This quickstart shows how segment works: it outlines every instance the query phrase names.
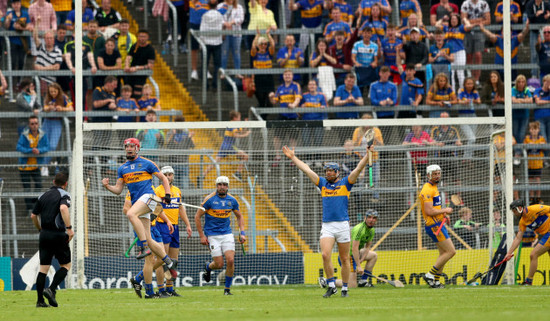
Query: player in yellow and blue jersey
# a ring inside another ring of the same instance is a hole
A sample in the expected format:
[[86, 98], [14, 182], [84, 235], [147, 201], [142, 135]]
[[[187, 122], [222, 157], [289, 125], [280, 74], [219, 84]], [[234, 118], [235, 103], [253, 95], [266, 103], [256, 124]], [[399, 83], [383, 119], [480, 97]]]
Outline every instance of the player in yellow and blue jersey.
[[527, 207], [522, 199], [516, 199], [510, 204], [510, 208], [513, 212], [514, 216], [519, 220], [518, 232], [515, 237], [510, 248], [507, 253], [506, 260], [510, 260], [514, 252], [518, 247], [522, 241], [525, 232], [527, 227], [539, 235], [538, 242], [535, 246], [530, 255], [530, 265], [528, 275], [522, 284], [525, 285], [532, 285], [533, 278], [537, 270], [538, 262], [538, 258], [550, 250], [550, 222], [549, 218], [550, 214], [550, 206], [536, 204]]
[[[126, 153], [127, 162], [118, 168], [118, 178], [115, 185], [109, 185], [109, 178], [103, 178], [102, 183], [104, 187], [112, 193], [118, 195], [122, 192], [124, 185], [127, 185], [131, 197], [132, 207], [127, 211], [126, 215], [133, 227], [139, 239], [142, 243], [137, 259], [142, 259], [154, 253], [157, 257], [161, 258], [169, 269], [173, 279], [176, 279], [177, 275], [174, 264], [165, 251], [163, 246], [152, 239], [150, 228], [150, 214], [155, 208], [157, 204], [152, 198], [154, 193], [152, 185], [152, 176], [155, 175], [162, 183], [167, 191], [170, 187], [168, 179], [159, 170], [157, 165], [153, 162], [145, 158], [139, 157], [140, 144], [139, 140], [135, 138], [129, 138], [124, 141], [124, 146]], [[171, 204], [171, 195], [167, 193], [163, 200], [166, 204]]]
[[[216, 180], [216, 191], [208, 195], [203, 201], [201, 205], [205, 210], [200, 209], [196, 211], [195, 222], [200, 238], [201, 244], [209, 246], [213, 261], [205, 263], [204, 272], [202, 276], [204, 281], [210, 282], [211, 278], [211, 271], [223, 268], [224, 264], [223, 256], [225, 256], [226, 266], [224, 295], [232, 295], [230, 289], [234, 274], [234, 266], [235, 246], [234, 237], [231, 228], [231, 213], [235, 214], [240, 232], [239, 237], [239, 243], [244, 243], [246, 239], [243, 219], [240, 210], [239, 204], [235, 197], [228, 193], [229, 185], [229, 179], [225, 176], [219, 176]], [[204, 223], [204, 231], [201, 219], [203, 215], [205, 216]]]
[[[348, 297], [348, 282], [350, 274], [350, 231], [348, 209], [348, 204], [350, 192], [367, 163], [368, 159], [368, 151], [362, 158], [355, 169], [346, 177], [340, 178], [340, 169], [338, 164], [333, 162], [326, 163], [324, 167], [325, 171], [325, 177], [321, 177], [295, 155], [294, 149], [290, 149], [285, 145], [282, 152], [321, 190], [323, 211], [322, 218], [322, 224], [320, 240], [323, 262], [323, 267], [327, 278], [328, 288], [323, 297], [328, 298], [337, 292], [335, 281], [334, 272], [331, 257], [333, 248], [335, 243], [338, 245], [339, 257], [342, 264], [342, 282], [341, 297]], [[374, 146], [372, 145], [366, 149], [372, 152]]]
[[436, 244], [439, 251], [439, 255], [434, 265], [429, 272], [422, 276], [431, 288], [444, 288], [444, 285], [439, 282], [443, 269], [446, 263], [455, 255], [456, 251], [453, 243], [448, 234], [446, 227], [442, 226], [439, 234], [435, 235], [441, 224], [444, 224], [443, 219], [453, 212], [453, 208], [442, 208], [442, 203], [440, 194], [437, 186], [441, 178], [441, 169], [439, 165], [431, 165], [426, 168], [428, 181], [423, 187], [418, 197], [425, 225], [425, 231]]
[[[192, 234], [192, 229], [184, 206], [177, 204], [177, 203], [182, 201], [182, 194], [180, 189], [173, 185], [175, 177], [175, 170], [170, 166], [162, 166], [161, 171], [167, 178], [170, 183], [170, 187], [169, 194], [171, 195], [173, 203], [169, 204], [162, 204], [163, 211], [166, 215], [167, 220], [161, 217], [157, 218], [157, 222], [156, 227], [161, 236], [165, 249], [168, 255], [174, 262], [178, 262], [178, 257], [180, 249], [179, 228], [179, 224], [178, 223], [180, 218], [185, 223], [186, 227], [187, 238], [190, 238]], [[163, 292], [169, 296], [181, 296], [173, 289], [173, 280], [167, 280], [164, 290], [159, 286], [159, 293], [164, 296]], [[160, 185], [155, 188], [155, 194], [163, 199], [166, 193], [163, 185]], [[173, 232], [170, 231], [170, 225], [173, 225]]]

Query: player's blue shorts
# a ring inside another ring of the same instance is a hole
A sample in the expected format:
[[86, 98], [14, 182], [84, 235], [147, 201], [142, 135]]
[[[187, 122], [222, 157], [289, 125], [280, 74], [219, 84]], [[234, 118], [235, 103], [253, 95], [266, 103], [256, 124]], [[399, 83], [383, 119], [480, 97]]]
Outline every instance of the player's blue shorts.
[[[162, 243], [162, 238], [159, 232], [156, 227], [157, 226], [151, 226], [151, 235], [153, 240], [157, 242]], [[142, 247], [143, 245], [142, 243], [139, 239], [136, 245]], [[134, 230], [134, 234], [137, 238], [137, 235]]]
[[171, 235], [166, 223], [163, 223], [157, 222], [156, 226], [161, 236], [163, 244], [168, 244], [172, 248], [180, 248], [179, 231], [179, 225], [174, 223], [173, 228], [174, 226], [174, 231]]
[[443, 241], [450, 238], [449, 237], [448, 232], [446, 226], [443, 226], [439, 234], [435, 236], [435, 234], [439, 228], [441, 222], [428, 226], [425, 226], [425, 230], [428, 236], [436, 243]]
[[550, 247], [550, 232], [548, 232], [540, 237], [538, 244], [539, 244], [546, 247]]
[[[356, 270], [357, 266], [355, 261], [354, 260], [353, 255], [350, 255], [350, 272], [356, 272]], [[338, 262], [341, 267], [342, 265], [341, 260], [339, 256], [338, 257]]]

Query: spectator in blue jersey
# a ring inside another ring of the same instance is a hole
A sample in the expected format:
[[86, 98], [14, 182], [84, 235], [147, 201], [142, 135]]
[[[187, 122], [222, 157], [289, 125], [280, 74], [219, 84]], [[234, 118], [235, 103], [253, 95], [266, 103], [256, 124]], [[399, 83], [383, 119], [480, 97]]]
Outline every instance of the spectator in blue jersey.
[[538, 56], [538, 61], [540, 69], [540, 75], [541, 83], [543, 77], [548, 74], [550, 74], [550, 26], [545, 26], [543, 29], [543, 34], [542, 38], [543, 39], [539, 38], [537, 43], [536, 48]]
[[[483, 24], [479, 24], [480, 28], [487, 37], [490, 42], [496, 45], [494, 64], [504, 65], [504, 40], [502, 34], [502, 29], [499, 34], [495, 34], [485, 28]], [[524, 37], [528, 35], [530, 22], [527, 20], [524, 28], [521, 33], [515, 35], [511, 35], [510, 43], [511, 47], [511, 64], [517, 64], [518, 60], [518, 54], [519, 46], [523, 41]], [[512, 69], [512, 78], [516, 78], [517, 72], [516, 70]], [[503, 70], [499, 70], [500, 75], [502, 80], [504, 77]]]
[[346, 22], [342, 20], [342, 16], [340, 7], [336, 6], [332, 8], [331, 13], [332, 20], [328, 23], [326, 25], [324, 30], [323, 35], [329, 44], [331, 46], [335, 44], [335, 40], [334, 39], [336, 32], [341, 30], [345, 32], [346, 41], [347, 39], [348, 41], [351, 35], [351, 30], [350, 25]]
[[542, 108], [535, 109], [534, 114], [534, 119], [540, 123], [540, 134], [544, 136], [547, 141], [549, 140], [550, 136], [550, 75], [546, 75], [543, 79], [543, 86], [535, 91], [535, 102], [537, 106]]
[[369, 20], [372, 14], [372, 8], [375, 4], [379, 5], [381, 10], [381, 14], [383, 18], [386, 22], [389, 22], [389, 16], [392, 12], [392, 8], [388, 1], [386, 0], [375, 1], [371, 0], [361, 0], [361, 1], [356, 11], [356, 15], [358, 16], [357, 23], [358, 26], [362, 25], [366, 20]]
[[429, 51], [429, 56], [428, 60], [431, 65], [433, 75], [436, 75], [440, 73], [445, 73], [450, 80], [451, 76], [451, 64], [454, 60], [454, 55], [451, 50], [452, 50], [449, 44], [445, 42], [445, 33], [441, 29], [437, 29], [434, 33], [435, 43], [430, 46]]
[[[317, 109], [323, 109], [327, 107], [327, 103], [325, 95], [321, 92], [318, 91], [317, 81], [313, 79], [310, 79], [307, 86], [308, 91], [302, 95], [301, 107], [313, 108]], [[322, 146], [324, 135], [324, 129], [321, 125], [317, 127], [309, 127], [302, 129], [302, 144], [305, 146]], [[302, 116], [302, 120], [317, 120], [321, 121], [327, 118], [327, 113], [317, 112], [315, 113], [304, 113]]]
[[[91, 9], [88, 5], [87, 0], [82, 0], [82, 26], [83, 32], [87, 31], [88, 23], [89, 21], [94, 20], [94, 14], [93, 9]], [[68, 13], [65, 23], [65, 26], [66, 24], [68, 30], [74, 31], [75, 29], [75, 21], [76, 15], [75, 10], [73, 10]]]
[[[361, 91], [355, 84], [356, 76], [352, 73], [348, 73], [345, 78], [344, 85], [340, 85], [337, 89], [334, 96], [333, 105], [336, 107], [344, 107], [363, 106], [364, 102]], [[359, 112], [354, 111], [350, 112], [338, 112], [334, 114], [337, 119], [359, 119]], [[346, 127], [338, 128], [339, 141], [342, 143], [352, 135], [352, 128]]]
[[[281, 108], [293, 109], [299, 106], [301, 99], [301, 89], [299, 84], [293, 81], [293, 74], [292, 70], [288, 69], [283, 72], [283, 78], [284, 82], [280, 85], [276, 91], [269, 94], [269, 98], [274, 106], [278, 104]], [[282, 144], [280, 140], [288, 140], [291, 146], [296, 146], [297, 133], [295, 131], [281, 130], [276, 133], [273, 138], [273, 143], [276, 154], [275, 158], [274, 167], [281, 159], [280, 152]], [[279, 116], [279, 120], [298, 120], [298, 114], [294, 113], [281, 113]]]
[[364, 21], [360, 28], [361, 30], [369, 25], [372, 29], [372, 36], [370, 40], [380, 46], [380, 42], [385, 36], [388, 22], [382, 17], [381, 6], [379, 3], [373, 3], [371, 10], [371, 14], [369, 18], [364, 20]]
[[[190, 9], [189, 14], [189, 29], [194, 30], [200, 30], [200, 26], [203, 15], [208, 11], [209, 5], [209, 0], [189, 0], [189, 5]], [[194, 80], [199, 80], [197, 69], [198, 63], [198, 56], [199, 44], [194, 37], [191, 37], [191, 67], [192, 71], [191, 78]]]
[[[295, 0], [289, 0], [289, 9], [292, 11], [300, 10], [301, 16], [302, 27], [308, 29], [314, 29], [322, 25], [322, 19], [324, 3], [322, 0], [300, 0], [296, 3]], [[300, 35], [300, 39], [299, 46], [302, 51], [305, 51], [308, 45], [310, 33], [304, 33]]]
[[398, 112], [398, 118], [417, 118], [417, 113], [416, 108], [422, 101], [425, 94], [424, 85], [419, 79], [415, 77], [416, 70], [414, 64], [407, 64], [404, 71], [401, 76], [402, 80], [401, 96], [400, 105], [409, 105], [414, 107], [414, 109], [409, 111], [403, 110]]
[[361, 90], [362, 91], [364, 87], [368, 87], [371, 83], [377, 79], [376, 69], [378, 66], [378, 45], [370, 40], [373, 32], [371, 27], [367, 26], [362, 30], [363, 40], [355, 43], [351, 52], [351, 57], [357, 76], [357, 83]]
[[[249, 129], [237, 128], [225, 128], [223, 141], [217, 154], [215, 163], [218, 164], [227, 157], [234, 155], [239, 159], [239, 166], [232, 176], [240, 182], [242, 182], [243, 176], [242, 171], [245, 167], [245, 162], [247, 162], [249, 157], [247, 153], [237, 147], [237, 139], [248, 137], [251, 133]], [[206, 178], [210, 171], [215, 168], [215, 164], [209, 165], [197, 179], [197, 187], [202, 188], [202, 179]], [[229, 114], [230, 122], [241, 121], [241, 113], [237, 111], [231, 111]]]
[[382, 39], [380, 47], [381, 55], [383, 59], [383, 65], [389, 67], [392, 74], [393, 81], [397, 86], [401, 83], [400, 75], [398, 66], [401, 66], [401, 62], [405, 57], [404, 53], [402, 49], [403, 43], [401, 39], [397, 38], [397, 30], [394, 24], [389, 24], [387, 28], [386, 38]]
[[388, 66], [381, 66], [379, 73], [380, 79], [377, 81], [371, 84], [369, 96], [370, 96], [371, 105], [383, 107], [385, 108], [374, 108], [378, 111], [376, 111], [377, 118], [394, 118], [395, 113], [391, 107], [397, 104], [397, 86], [391, 82], [389, 80], [391, 74]]
[[[510, 22], [512, 26], [523, 23], [522, 16], [522, 11], [520, 5], [515, 1], [511, 0], [510, 3]], [[494, 13], [494, 21], [498, 24], [503, 24], [503, 1], [500, 1], [496, 6]], [[526, 3], [522, 1], [523, 5], [524, 4]]]
[[[477, 105], [481, 104], [481, 99], [479, 94], [475, 87], [475, 81], [472, 77], [467, 77], [464, 81], [463, 86], [458, 91], [457, 99], [459, 104], [469, 108], [465, 109], [459, 109], [459, 117], [476, 117], [475, 110]], [[468, 145], [474, 145], [476, 138], [475, 134], [477, 129], [477, 125], [461, 125], [461, 130], [463, 134]], [[466, 148], [464, 155], [464, 159], [471, 159], [472, 154], [472, 150]]]
[[[125, 140], [123, 145], [126, 153], [127, 162], [120, 166], [117, 172], [117, 181], [115, 185], [110, 185], [109, 178], [103, 178], [102, 183], [103, 187], [113, 194], [120, 195], [125, 185], [127, 186], [130, 193], [132, 205], [125, 214], [133, 227], [141, 244], [140, 251], [136, 259], [142, 259], [154, 253], [159, 258], [165, 263], [170, 272], [172, 280], [176, 279], [178, 274], [175, 268], [175, 264], [166, 253], [163, 244], [160, 244], [152, 239], [150, 226], [151, 224], [150, 213], [154, 211], [158, 203], [152, 199], [154, 194], [152, 176], [157, 177], [166, 191], [170, 191], [170, 183], [154, 162], [139, 156], [140, 146], [139, 140], [135, 138], [129, 138]], [[162, 203], [171, 204], [171, 194], [166, 192]]]
[[[207, 196], [203, 201], [201, 205], [204, 209], [197, 210], [195, 217], [195, 222], [197, 230], [199, 234], [201, 244], [208, 246], [212, 257], [212, 262], [207, 262], [204, 267], [204, 271], [202, 275], [203, 280], [207, 282], [211, 281], [211, 271], [224, 268], [224, 255], [226, 265], [224, 291], [224, 295], [232, 295], [230, 289], [234, 275], [235, 265], [234, 261], [235, 253], [235, 245], [233, 233], [231, 229], [231, 212], [235, 215], [240, 233], [239, 234], [239, 243], [243, 244], [246, 240], [243, 217], [240, 211], [240, 207], [239, 203], [235, 197], [228, 193], [229, 187], [229, 178], [225, 176], [219, 176], [216, 180], [216, 191]], [[201, 219], [203, 215], [205, 216], [204, 223], [204, 228]]]
[[[332, 262], [332, 253], [335, 243], [338, 247], [339, 257], [342, 263], [342, 282], [341, 297], [348, 297], [348, 283], [351, 269], [350, 264], [350, 232], [348, 206], [350, 191], [368, 162], [368, 152], [364, 155], [355, 169], [347, 177], [340, 177], [340, 167], [338, 163], [332, 162], [326, 163], [324, 167], [325, 173], [325, 177], [320, 177], [305, 163], [296, 156], [294, 150], [284, 146], [283, 153], [295, 164], [298, 169], [302, 171], [321, 192], [323, 208], [322, 223], [320, 242], [324, 270], [328, 285], [328, 288], [323, 297], [328, 298], [337, 293]], [[371, 152], [375, 149], [372, 144], [369, 148]]]
[[[285, 46], [280, 48], [278, 52], [276, 57], [279, 67], [286, 69], [294, 68], [298, 68], [302, 66], [304, 62], [304, 56], [303, 51], [299, 48], [295, 46], [295, 39], [293, 35], [287, 35], [285, 39]], [[293, 79], [298, 82], [301, 78], [299, 74], [295, 74]]]
[[[12, 9], [8, 11], [3, 24], [5, 29], [11, 31], [22, 31], [29, 30], [28, 23], [30, 20], [27, 10], [21, 8], [21, 0], [14, 0], [11, 5]], [[28, 37], [12, 36], [9, 37], [10, 43], [10, 50], [12, 70], [21, 70], [23, 69], [28, 46]], [[14, 83], [18, 83], [18, 77], [14, 79]], [[63, 52], [63, 47], [59, 49]]]
[[[350, 27], [353, 25], [354, 17], [354, 13], [353, 6], [345, 1], [343, 0], [326, 0], [325, 3], [325, 9], [332, 11], [333, 8], [338, 8], [340, 9], [341, 17], [342, 21], [347, 23]], [[335, 19], [332, 15], [332, 14], [333, 13], [329, 14], [329, 18], [334, 20]]]
[[[116, 102], [117, 107], [116, 111], [124, 111], [128, 114], [132, 113], [137, 113], [140, 111], [136, 101], [132, 96], [132, 87], [128, 85], [124, 85], [121, 89], [121, 97], [118, 98]], [[130, 117], [122, 116], [118, 116], [118, 122], [134, 122], [139, 118], [136, 116], [128, 116]]]
[[407, 26], [409, 16], [413, 14], [416, 14], [419, 20], [422, 21], [422, 11], [419, 2], [416, 0], [400, 0], [399, 3], [400, 22], [400, 26], [403, 27]]
[[427, 94], [426, 104], [431, 106], [435, 106], [429, 113], [429, 118], [438, 118], [441, 112], [446, 110], [442, 108], [450, 108], [452, 105], [457, 103], [456, 95], [452, 87], [446, 74], [440, 73], [434, 77], [434, 81]]
[[323, 37], [317, 40], [315, 49], [311, 55], [309, 62], [310, 68], [315, 68], [321, 66], [333, 65], [337, 62], [336, 58], [332, 57], [328, 52], [328, 43]]
[[[275, 43], [270, 33], [269, 27], [266, 31], [266, 37], [260, 35], [260, 31], [258, 30], [252, 43], [252, 47], [250, 51], [252, 62], [252, 67], [255, 69], [270, 69], [274, 66], [272, 61], [274, 53]], [[258, 107], [270, 107], [272, 106], [268, 95], [273, 91], [275, 86], [273, 76], [272, 74], [258, 74], [254, 75], [255, 95], [258, 101]]]

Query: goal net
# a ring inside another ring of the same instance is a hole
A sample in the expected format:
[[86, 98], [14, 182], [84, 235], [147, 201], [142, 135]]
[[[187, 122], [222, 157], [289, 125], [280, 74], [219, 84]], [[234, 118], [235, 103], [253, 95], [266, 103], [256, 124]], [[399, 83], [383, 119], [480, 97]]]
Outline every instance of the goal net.
[[[153, 160], [160, 167], [170, 164], [175, 170], [175, 185], [181, 189], [183, 202], [199, 205], [207, 195], [215, 191], [215, 178], [222, 174], [230, 178], [229, 191], [239, 202], [247, 234], [244, 252], [236, 242], [236, 260], [235, 285], [280, 284], [316, 284], [318, 277], [324, 275], [319, 243], [322, 213], [321, 194], [314, 184], [280, 152], [283, 145], [293, 146], [297, 156], [319, 175], [324, 176], [323, 165], [327, 162], [339, 162], [341, 179], [354, 169], [365, 152], [363, 133], [370, 127], [377, 127], [381, 135], [377, 141], [371, 170], [365, 169], [351, 191], [348, 210], [351, 227], [361, 222], [367, 210], [372, 209], [379, 213], [372, 249], [378, 253], [378, 260], [372, 273], [388, 279], [397, 279], [406, 284], [424, 284], [421, 276], [432, 267], [438, 254], [435, 243], [426, 235], [417, 199], [419, 192], [426, 180], [426, 165], [440, 164], [443, 176], [439, 186], [443, 207], [453, 207], [449, 225], [450, 235], [458, 254], [445, 266], [443, 283], [462, 284], [477, 272], [488, 268], [495, 239], [492, 210], [506, 214], [504, 167], [502, 163], [496, 162], [499, 177], [490, 174], [497, 157], [492, 153], [494, 132], [504, 127], [504, 118], [478, 118], [381, 120], [369, 119], [309, 122], [246, 121], [189, 123], [179, 122], [116, 124], [89, 124], [85, 125], [83, 165], [85, 189], [76, 193], [85, 199], [84, 213], [77, 213], [76, 231], [82, 235], [75, 243], [75, 273], [73, 286], [92, 288], [129, 287], [128, 279], [141, 270], [143, 262], [135, 259], [136, 247], [129, 250], [135, 237], [131, 226], [122, 211], [126, 188], [119, 197], [103, 189], [101, 180], [106, 177], [114, 184], [118, 167], [125, 162], [122, 141], [129, 137], [140, 137], [141, 144], [140, 156]], [[193, 231], [192, 237], [187, 238], [184, 223], [180, 220], [179, 276], [175, 286], [206, 286], [201, 277], [204, 262], [210, 259], [208, 249], [200, 243], [194, 221], [196, 209], [186, 208]], [[340, 272], [336, 247], [333, 252], [333, 263], [338, 277]], [[233, 216], [232, 227], [237, 241], [238, 227]], [[221, 151], [219, 147], [230, 142], [231, 147]], [[212, 284], [220, 284], [215, 271]]]

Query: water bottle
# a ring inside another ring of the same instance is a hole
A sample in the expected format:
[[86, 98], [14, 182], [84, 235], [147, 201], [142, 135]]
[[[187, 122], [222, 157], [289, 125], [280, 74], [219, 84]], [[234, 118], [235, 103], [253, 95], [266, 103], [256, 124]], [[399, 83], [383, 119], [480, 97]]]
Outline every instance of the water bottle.
[[473, 99], [469, 99], [469, 103], [471, 111], [472, 110], [474, 110]]

